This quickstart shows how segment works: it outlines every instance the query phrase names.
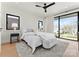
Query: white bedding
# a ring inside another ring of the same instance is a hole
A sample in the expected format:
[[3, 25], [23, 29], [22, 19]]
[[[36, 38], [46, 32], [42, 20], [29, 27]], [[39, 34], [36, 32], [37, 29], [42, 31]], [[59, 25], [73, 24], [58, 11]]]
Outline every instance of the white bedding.
[[22, 39], [26, 41], [28, 45], [32, 48], [32, 52], [33, 54], [36, 48], [37, 47], [43, 44], [42, 43], [42, 42], [39, 36], [38, 37], [35, 33], [31, 32], [28, 32], [30, 33], [24, 33], [21, 38]]
[[24, 39], [33, 50], [32, 49], [32, 53], [35, 51], [36, 47], [41, 46], [39, 45], [43, 45], [44, 48], [50, 48], [57, 44], [57, 40], [54, 35], [54, 34], [43, 32], [35, 32], [37, 33], [33, 32], [28, 32], [30, 33], [23, 33], [23, 34], [21, 38], [22, 39]]
[[55, 34], [44, 32], [38, 32], [37, 35], [39, 35], [42, 39], [43, 43], [43, 47], [46, 48], [50, 48], [57, 44], [57, 38], [53, 35]]

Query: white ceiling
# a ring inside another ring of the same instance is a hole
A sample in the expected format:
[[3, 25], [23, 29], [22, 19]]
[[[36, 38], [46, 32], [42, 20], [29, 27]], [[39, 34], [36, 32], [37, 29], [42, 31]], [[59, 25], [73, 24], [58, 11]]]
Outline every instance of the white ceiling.
[[[47, 9], [47, 15], [54, 15], [65, 11], [77, 8], [79, 8], [79, 2], [56, 2], [56, 4], [52, 6]], [[35, 7], [36, 4], [43, 6], [44, 2], [15, 2], [10, 4], [15, 4], [17, 8], [21, 9], [23, 11], [29, 11], [29, 12], [34, 14], [35, 15], [44, 15], [45, 13], [43, 8]], [[52, 2], [47, 2], [45, 3], [50, 4]]]

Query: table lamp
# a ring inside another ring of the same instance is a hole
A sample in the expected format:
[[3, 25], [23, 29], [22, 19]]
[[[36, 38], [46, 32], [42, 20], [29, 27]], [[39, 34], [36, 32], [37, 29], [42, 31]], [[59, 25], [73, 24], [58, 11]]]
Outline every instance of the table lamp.
[[18, 25], [17, 23], [12, 23], [12, 27], [15, 31], [17, 29]]

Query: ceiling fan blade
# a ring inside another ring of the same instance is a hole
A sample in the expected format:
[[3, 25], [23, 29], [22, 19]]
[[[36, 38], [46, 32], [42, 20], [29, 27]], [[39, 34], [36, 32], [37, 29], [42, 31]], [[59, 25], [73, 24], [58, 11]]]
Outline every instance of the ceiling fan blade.
[[43, 6], [35, 5], [37, 7], [41, 7]]
[[54, 2], [42, 8], [48, 8], [50, 6], [54, 5], [56, 3]]

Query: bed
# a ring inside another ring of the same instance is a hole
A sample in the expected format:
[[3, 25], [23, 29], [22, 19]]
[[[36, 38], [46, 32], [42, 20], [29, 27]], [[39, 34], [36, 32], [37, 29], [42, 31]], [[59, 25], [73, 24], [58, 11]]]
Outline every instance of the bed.
[[54, 34], [43, 32], [34, 32], [28, 31], [30, 32], [23, 32], [21, 39], [25, 41], [26, 43], [27, 41], [27, 44], [32, 48], [32, 52], [33, 54], [35, 50], [38, 46], [42, 45], [44, 48], [48, 49], [56, 45], [57, 43], [57, 39], [54, 35]]
[[27, 33], [23, 33], [22, 37], [20, 38], [27, 43], [32, 49], [32, 52], [33, 54], [36, 48], [37, 47], [43, 44], [42, 43], [42, 42], [40, 37], [38, 36], [33, 32], [29, 32]]
[[58, 41], [57, 40], [57, 39], [54, 34], [45, 32], [37, 32], [37, 36], [38, 34], [41, 38], [43, 47], [47, 49], [48, 49], [56, 45]]

